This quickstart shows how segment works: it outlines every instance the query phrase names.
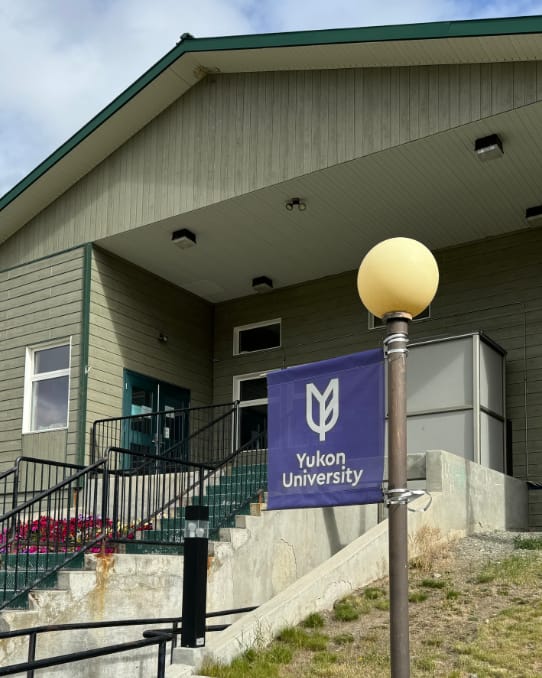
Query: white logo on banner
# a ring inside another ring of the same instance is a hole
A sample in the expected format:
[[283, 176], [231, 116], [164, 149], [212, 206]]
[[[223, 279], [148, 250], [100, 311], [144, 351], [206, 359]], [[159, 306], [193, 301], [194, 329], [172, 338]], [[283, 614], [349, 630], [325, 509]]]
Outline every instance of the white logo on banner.
[[[325, 437], [326, 433], [333, 429], [338, 420], [339, 412], [339, 378], [332, 378], [322, 394], [313, 383], [306, 384], [306, 416], [307, 424], [312, 431], [319, 434], [320, 442], [325, 441]], [[319, 421], [317, 424], [313, 418], [313, 398], [319, 405]], [[325, 403], [329, 398], [329, 403]]]

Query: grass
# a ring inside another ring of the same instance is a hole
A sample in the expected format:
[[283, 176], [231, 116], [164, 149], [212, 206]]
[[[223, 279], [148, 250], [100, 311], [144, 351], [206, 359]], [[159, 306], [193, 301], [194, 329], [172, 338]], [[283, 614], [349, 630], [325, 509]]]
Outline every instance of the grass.
[[[440, 676], [447, 678], [465, 678], [472, 675], [482, 678], [509, 676], [513, 678], [534, 678], [542, 676], [542, 601], [538, 600], [542, 582], [542, 551], [528, 546], [499, 561], [467, 563], [464, 570], [456, 570], [449, 561], [450, 555], [441, 545], [436, 551], [429, 543], [429, 551], [418, 550], [416, 565], [411, 567], [409, 578], [411, 603], [409, 607], [411, 668], [412, 678]], [[229, 666], [206, 665], [200, 670], [202, 674], [224, 678], [385, 678], [390, 675], [389, 652], [389, 622], [387, 581], [382, 581], [347, 596], [336, 603], [331, 612], [310, 614], [300, 626], [284, 629], [269, 647], [246, 652]]]
[[523, 537], [518, 535], [514, 539], [514, 546], [516, 549], [531, 550], [542, 550], [542, 537]]
[[422, 587], [434, 589], [442, 589], [446, 587], [446, 582], [440, 579], [423, 579], [421, 583]]
[[322, 615], [318, 613], [311, 613], [302, 621], [301, 626], [305, 628], [312, 628], [310, 629], [318, 628], [322, 628], [325, 623], [324, 619]]

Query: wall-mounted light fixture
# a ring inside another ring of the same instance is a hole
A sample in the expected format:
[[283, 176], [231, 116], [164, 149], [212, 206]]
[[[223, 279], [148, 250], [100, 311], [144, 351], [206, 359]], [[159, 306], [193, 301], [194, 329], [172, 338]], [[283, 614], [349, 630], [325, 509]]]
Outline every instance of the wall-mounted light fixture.
[[477, 156], [481, 161], [485, 161], [502, 157], [503, 153], [503, 145], [500, 138], [496, 133], [488, 136], [481, 138], [475, 140], [474, 150]]
[[196, 235], [191, 231], [189, 229], [183, 228], [172, 233], [171, 239], [172, 243], [176, 245], [182, 249], [186, 249], [192, 247], [196, 244]]
[[306, 202], [302, 199], [298, 197], [294, 197], [289, 200], [285, 203], [285, 207], [288, 211], [292, 211], [295, 207], [300, 211], [305, 211], [307, 207]]
[[542, 205], [539, 205], [527, 208], [525, 212], [525, 218], [529, 225], [533, 227], [542, 225]]
[[266, 276], [260, 276], [253, 278], [252, 283], [252, 287], [255, 292], [262, 293], [268, 292], [273, 290], [273, 280]]

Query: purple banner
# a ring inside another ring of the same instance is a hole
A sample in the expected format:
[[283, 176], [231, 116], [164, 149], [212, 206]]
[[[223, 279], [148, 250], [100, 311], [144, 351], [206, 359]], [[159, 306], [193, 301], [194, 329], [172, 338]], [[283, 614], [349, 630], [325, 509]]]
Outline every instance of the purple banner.
[[384, 357], [381, 348], [324, 361], [285, 369], [268, 374], [268, 431], [269, 449], [268, 472], [268, 509], [277, 509], [378, 503], [383, 500], [382, 487], [384, 460]]

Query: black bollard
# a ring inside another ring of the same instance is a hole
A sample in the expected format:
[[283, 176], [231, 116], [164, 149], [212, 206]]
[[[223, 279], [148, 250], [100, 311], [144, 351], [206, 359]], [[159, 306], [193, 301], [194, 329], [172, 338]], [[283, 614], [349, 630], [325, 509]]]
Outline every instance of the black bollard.
[[198, 648], [205, 646], [207, 571], [209, 524], [209, 506], [194, 505], [186, 507], [184, 538], [184, 563], [182, 615], [181, 647]]

